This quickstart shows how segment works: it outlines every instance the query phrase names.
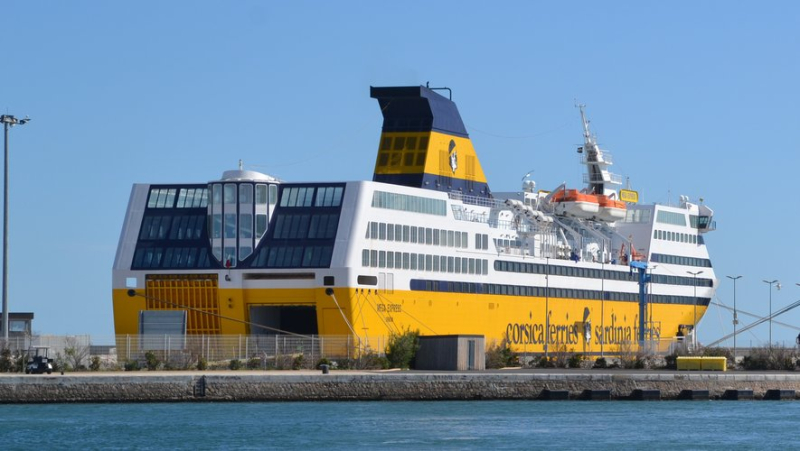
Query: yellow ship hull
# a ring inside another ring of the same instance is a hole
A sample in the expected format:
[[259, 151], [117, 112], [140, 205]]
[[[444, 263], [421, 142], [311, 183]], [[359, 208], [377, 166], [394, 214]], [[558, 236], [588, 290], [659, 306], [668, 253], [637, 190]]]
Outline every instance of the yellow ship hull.
[[[336, 288], [330, 296], [324, 287], [310, 289], [220, 289], [216, 291], [219, 309], [207, 309], [207, 313], [197, 311], [197, 318], [212, 317], [217, 320], [218, 327], [201, 332], [214, 335], [247, 335], [253, 333], [249, 313], [253, 307], [274, 306], [302, 306], [315, 308], [319, 336], [352, 336], [354, 341], [384, 343], [388, 336], [408, 330], [419, 331], [421, 335], [475, 334], [485, 336], [487, 343], [501, 344], [506, 341], [513, 351], [521, 353], [542, 353], [555, 350], [589, 354], [637, 349], [639, 345], [639, 305], [631, 302], [552, 298], [404, 291], [388, 293], [352, 288]], [[665, 332], [679, 330], [679, 326], [696, 324], [705, 313], [707, 306], [650, 304], [645, 335], [646, 342], [671, 342], [674, 336]], [[114, 315], [117, 334], [139, 334], [139, 312], [148, 308], [146, 297], [129, 297], [127, 290], [114, 290]], [[150, 308], [175, 309], [166, 304]], [[190, 318], [190, 329], [196, 327]], [[659, 319], [651, 323], [650, 318]]]

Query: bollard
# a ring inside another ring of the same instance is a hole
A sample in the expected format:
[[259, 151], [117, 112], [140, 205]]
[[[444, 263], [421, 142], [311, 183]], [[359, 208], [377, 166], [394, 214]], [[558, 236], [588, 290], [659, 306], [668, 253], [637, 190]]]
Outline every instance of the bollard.
[[322, 374], [328, 374], [329, 372], [329, 365], [325, 364], [319, 365], [322, 372]]

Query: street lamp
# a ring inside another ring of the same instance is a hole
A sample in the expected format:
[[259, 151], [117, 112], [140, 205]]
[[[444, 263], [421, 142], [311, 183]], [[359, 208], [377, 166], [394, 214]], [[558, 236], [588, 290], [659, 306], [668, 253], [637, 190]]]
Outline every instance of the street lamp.
[[740, 275], [738, 276], [725, 276], [733, 281], [733, 287], [734, 285], [733, 297], [734, 308], [733, 317], [733, 327], [734, 331], [733, 340], [733, 353], [734, 363], [735, 365], [737, 348], [736, 345], [736, 332], [738, 321], [737, 311], [736, 306], [736, 281], [743, 276]]
[[8, 276], [8, 194], [9, 140], [9, 129], [15, 125], [24, 125], [30, 120], [29, 118], [19, 119], [11, 115], [0, 115], [0, 121], [4, 126], [4, 191], [3, 214], [3, 226], [2, 289], [2, 334], [4, 343], [7, 343], [9, 338], [8, 331], [9, 319], [8, 304], [8, 286], [7, 282]]
[[600, 346], [601, 357], [605, 358], [604, 357], [605, 328], [604, 325], [604, 308], [605, 292], [604, 285], [605, 273], [604, 266], [606, 257], [605, 246], [605, 240], [603, 240], [603, 252], [601, 256], [601, 321]]
[[549, 360], [549, 321], [550, 317], [549, 308], [549, 257], [546, 257], [546, 273], [545, 277], [546, 281], [546, 305], [545, 309], [546, 319], [545, 342], [544, 346], [545, 356], [545, 361], [548, 362]]
[[647, 329], [649, 338], [652, 346], [653, 336], [653, 322], [652, 315], [653, 311], [651, 303], [652, 289], [652, 280], [653, 272], [659, 265], [653, 265], [648, 268], [651, 273], [647, 279], [647, 296], [646, 303], [648, 315], [647, 317], [648, 325]]
[[[797, 346], [800, 347], [800, 334], [798, 334], [796, 341]], [[800, 283], [794, 283], [799, 287], [800, 287]]]
[[772, 349], [772, 295], [771, 297], [772, 289], [772, 284], [776, 284], [777, 289], [780, 290], [781, 286], [778, 280], [767, 281], [769, 280], [762, 280], [769, 285], [769, 348]]
[[697, 345], [697, 335], [696, 331], [697, 323], [697, 304], [698, 302], [696, 289], [697, 287], [697, 276], [703, 273], [703, 271], [691, 272], [693, 271], [687, 271], [688, 274], [693, 275], [694, 279], [694, 317], [692, 331], [692, 341], [693, 349], [696, 349]]

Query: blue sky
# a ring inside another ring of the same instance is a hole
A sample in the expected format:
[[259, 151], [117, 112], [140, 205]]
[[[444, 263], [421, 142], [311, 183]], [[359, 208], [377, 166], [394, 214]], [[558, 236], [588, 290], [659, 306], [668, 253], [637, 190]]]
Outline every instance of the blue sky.
[[[369, 98], [369, 86], [416, 85], [449, 86], [459, 107], [493, 191], [517, 191], [521, 177], [532, 168], [539, 188], [550, 189], [564, 181], [578, 186], [583, 178], [574, 147], [583, 141], [576, 102], [585, 103], [600, 144], [614, 154], [614, 171], [628, 178], [644, 202], [676, 202], [680, 194], [703, 200], [716, 211], [717, 230], [706, 237], [719, 279], [718, 302], [733, 305], [733, 283], [725, 275], [744, 275], [737, 284], [737, 306], [742, 310], [767, 315], [769, 288], [762, 279], [780, 279], [784, 289], [772, 293], [773, 311], [800, 298], [797, 230], [799, 201], [788, 190], [795, 185], [798, 163], [800, 2], [532, 2], [358, 2], [180, 1], [164, 2], [44, 1], [6, 3], [0, 16], [4, 45], [0, 55], [0, 112], [34, 119], [11, 133], [9, 304], [12, 311], [34, 311], [34, 330], [44, 334], [112, 335], [111, 268], [131, 187], [135, 182], [204, 182], [216, 179], [242, 159], [246, 168], [265, 172], [289, 181], [370, 179], [382, 120], [376, 101]], [[713, 307], [699, 326], [701, 341], [709, 342], [732, 330], [730, 312]], [[740, 336], [739, 345], [766, 345], [767, 325]], [[797, 330], [773, 324], [773, 339], [793, 343]], [[800, 327], [800, 309], [777, 319]]]

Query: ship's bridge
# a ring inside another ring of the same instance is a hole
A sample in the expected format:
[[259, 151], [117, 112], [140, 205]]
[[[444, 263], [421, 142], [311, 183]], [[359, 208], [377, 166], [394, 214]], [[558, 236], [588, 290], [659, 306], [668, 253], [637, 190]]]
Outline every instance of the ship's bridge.
[[240, 166], [238, 170], [225, 171], [220, 181], [210, 181], [208, 188], [210, 195], [208, 203], [208, 235], [213, 257], [225, 267], [236, 267], [238, 262], [250, 256], [266, 234], [270, 217], [277, 203], [279, 179], [254, 171], [243, 170]]

